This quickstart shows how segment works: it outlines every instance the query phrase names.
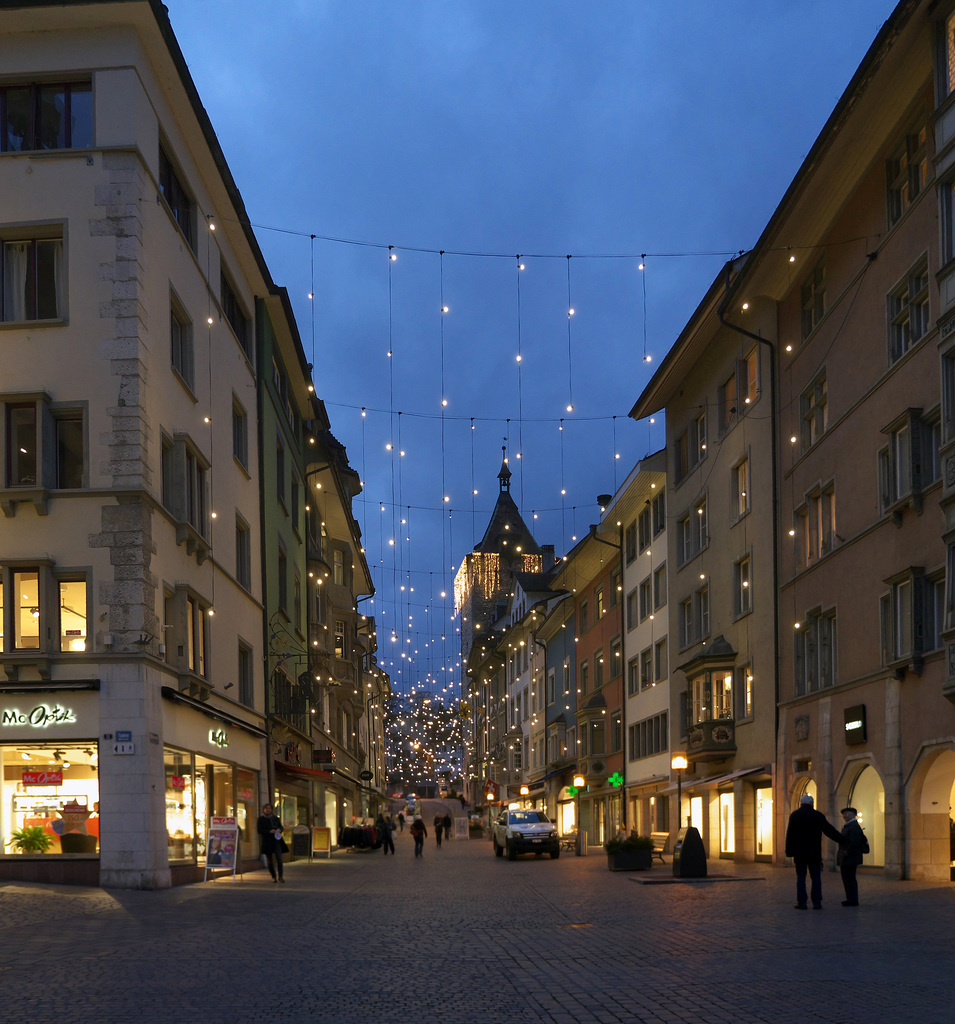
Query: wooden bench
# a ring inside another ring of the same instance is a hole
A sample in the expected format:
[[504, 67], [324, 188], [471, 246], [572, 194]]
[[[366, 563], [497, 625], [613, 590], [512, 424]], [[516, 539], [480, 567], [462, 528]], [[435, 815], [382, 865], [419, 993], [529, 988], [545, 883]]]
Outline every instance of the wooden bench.
[[578, 837], [576, 831], [560, 836], [560, 848], [567, 851], [572, 852], [576, 851]]
[[652, 857], [657, 857], [664, 863], [664, 856], [669, 839], [669, 832], [653, 832], [649, 834], [653, 844]]

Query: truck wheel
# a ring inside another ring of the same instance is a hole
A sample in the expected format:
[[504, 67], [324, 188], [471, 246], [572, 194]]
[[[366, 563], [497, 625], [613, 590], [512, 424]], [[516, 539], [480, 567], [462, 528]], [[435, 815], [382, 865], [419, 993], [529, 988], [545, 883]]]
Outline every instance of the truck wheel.
[[560, 851], [558, 847], [557, 849], [550, 851], [550, 855], [551, 859], [558, 859], [560, 855]]
[[492, 840], [495, 856], [499, 857], [503, 857], [503, 850], [497, 843], [496, 838]]
[[513, 844], [508, 843], [507, 848], [508, 859], [512, 861], [516, 860], [517, 855], [517, 851]]

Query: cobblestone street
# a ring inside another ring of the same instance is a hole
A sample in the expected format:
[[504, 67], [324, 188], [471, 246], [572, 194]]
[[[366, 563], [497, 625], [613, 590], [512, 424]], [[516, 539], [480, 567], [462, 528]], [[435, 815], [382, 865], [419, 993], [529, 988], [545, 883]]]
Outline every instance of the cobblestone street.
[[844, 910], [838, 874], [824, 874], [824, 912], [794, 912], [792, 872], [780, 868], [709, 863], [712, 875], [736, 875], [740, 880], [674, 884], [669, 863], [638, 874], [608, 873], [604, 856], [496, 859], [487, 841], [426, 842], [424, 859], [414, 860], [409, 832], [396, 835], [397, 856], [338, 852], [331, 860], [287, 865], [285, 885], [274, 885], [265, 872], [159, 892], [104, 891], [17, 883], [0, 884], [0, 926], [3, 936], [0, 987], [12, 1019], [38, 1024], [195, 1021], [218, 1022], [305, 1021], [340, 1022], [444, 1020], [456, 1024], [663, 1022], [802, 1024], [941, 1024], [955, 1019], [952, 995], [945, 982], [955, 949], [949, 930], [955, 909], [955, 886], [887, 882], [869, 874], [861, 878], [862, 907]]

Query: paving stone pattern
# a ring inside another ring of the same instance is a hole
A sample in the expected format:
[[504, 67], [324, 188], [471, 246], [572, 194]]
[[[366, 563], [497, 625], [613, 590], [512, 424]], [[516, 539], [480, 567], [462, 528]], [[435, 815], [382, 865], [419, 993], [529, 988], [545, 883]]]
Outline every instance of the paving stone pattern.
[[422, 859], [415, 860], [408, 832], [396, 834], [397, 854], [339, 852], [332, 859], [286, 866], [286, 885], [273, 884], [266, 872], [158, 892], [123, 891], [0, 882], [0, 993], [10, 1019], [35, 1024], [168, 1024], [175, 1021], [352, 1024], [444, 1021], [450, 1024], [644, 1024], [947, 1024], [955, 1020], [955, 1000], [949, 978], [955, 945], [955, 885], [888, 882], [877, 875], [861, 874], [861, 907], [842, 909], [839, 875], [824, 874], [825, 910], [795, 912], [793, 873], [783, 868], [710, 862], [711, 873], [753, 879], [683, 884], [639, 884], [639, 878], [672, 878], [671, 867], [656, 863], [650, 875], [608, 872], [604, 856], [497, 859], [487, 841], [448, 841], [438, 850], [430, 836]]

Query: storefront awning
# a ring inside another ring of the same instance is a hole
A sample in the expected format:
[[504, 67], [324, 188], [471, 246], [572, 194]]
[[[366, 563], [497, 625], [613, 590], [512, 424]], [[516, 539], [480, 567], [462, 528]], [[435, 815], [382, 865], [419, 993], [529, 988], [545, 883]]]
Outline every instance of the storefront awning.
[[570, 764], [546, 774], [543, 778], [539, 780], [542, 783], [562, 775], [576, 771], [576, 763]]
[[291, 775], [306, 778], [332, 779], [331, 772], [315, 769], [311, 769], [300, 766], [290, 765], [284, 762], [276, 760], [275, 763], [276, 768]]
[[219, 721], [243, 730], [260, 739], [265, 738], [266, 734], [262, 729], [233, 715], [228, 712], [198, 700], [168, 686], [161, 686], [161, 695], [164, 699], [187, 706], [201, 713], [211, 719]]
[[[684, 776], [682, 782], [682, 789], [684, 793], [694, 790], [709, 790], [717, 788], [721, 785], [740, 777], [759, 774], [770, 774], [770, 767], [764, 765], [704, 779], [699, 779]], [[676, 794], [678, 787], [676, 781], [672, 781], [666, 788], [659, 791], [655, 795]]]

